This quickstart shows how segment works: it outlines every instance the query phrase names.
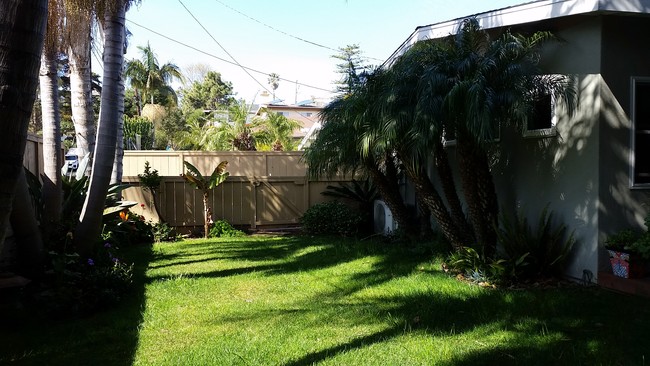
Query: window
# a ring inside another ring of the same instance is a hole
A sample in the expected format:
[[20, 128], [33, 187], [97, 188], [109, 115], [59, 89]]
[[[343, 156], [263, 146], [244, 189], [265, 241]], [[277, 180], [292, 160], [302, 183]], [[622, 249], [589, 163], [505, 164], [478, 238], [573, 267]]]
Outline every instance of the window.
[[638, 78], [633, 80], [632, 91], [632, 118], [631, 155], [631, 170], [632, 186], [643, 186], [650, 187], [650, 78]]
[[312, 112], [304, 112], [300, 114], [305, 117], [310, 117], [312, 116]]
[[527, 129], [523, 136], [528, 137], [546, 137], [555, 135], [556, 131], [556, 124], [557, 118], [555, 112], [555, 99], [549, 94], [542, 96], [534, 103], [533, 110], [527, 122]]

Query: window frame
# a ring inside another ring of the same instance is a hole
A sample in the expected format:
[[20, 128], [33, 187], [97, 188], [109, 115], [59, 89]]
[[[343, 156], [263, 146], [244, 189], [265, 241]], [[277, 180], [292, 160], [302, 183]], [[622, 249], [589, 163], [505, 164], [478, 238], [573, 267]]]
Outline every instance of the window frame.
[[555, 95], [550, 94], [551, 112], [550, 110], [551, 118], [551, 127], [547, 128], [537, 129], [529, 129], [527, 123], [526, 129], [523, 133], [523, 138], [542, 138], [553, 137], [557, 135], [557, 124], [558, 120], [557, 109], [557, 101]]
[[[630, 129], [630, 139], [629, 172], [629, 187], [632, 189], [650, 189], [650, 182], [646, 183], [638, 183], [635, 181], [636, 171], [636, 161], [635, 157], [636, 147], [637, 123], [636, 124], [637, 113], [636, 108], [637, 84], [642, 83], [650, 85], [650, 77], [631, 76], [630, 95], [630, 120], [631, 124]], [[643, 131], [648, 131], [650, 134], [650, 129]]]

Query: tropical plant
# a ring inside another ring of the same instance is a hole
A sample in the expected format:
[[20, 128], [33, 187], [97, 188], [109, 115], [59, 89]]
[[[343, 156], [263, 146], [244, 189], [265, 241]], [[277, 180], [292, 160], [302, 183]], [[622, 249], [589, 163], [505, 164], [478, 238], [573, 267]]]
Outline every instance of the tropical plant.
[[249, 151], [256, 151], [256, 141], [260, 139], [259, 121], [257, 119], [250, 122], [248, 118], [250, 107], [244, 100], [240, 100], [232, 103], [228, 109], [228, 121], [220, 121], [216, 129], [216, 133], [215, 137], [217, 141], [230, 143], [230, 150]]
[[293, 132], [301, 126], [300, 122], [288, 118], [283, 115], [270, 111], [266, 111], [266, 118], [258, 118], [256, 122], [260, 130], [259, 135], [259, 142], [270, 144], [273, 151], [290, 151], [295, 150], [296, 144], [293, 138]]
[[525, 215], [521, 212], [517, 212], [512, 218], [503, 213], [501, 222], [502, 227], [497, 230], [498, 239], [502, 250], [501, 254], [508, 262], [517, 264], [517, 270], [515, 274], [519, 279], [534, 279], [551, 277], [561, 275], [566, 260], [575, 242], [573, 233], [566, 236], [567, 227], [563, 224], [557, 225], [553, 224], [553, 214], [546, 206], [542, 211], [535, 228], [531, 227]]
[[[321, 113], [321, 119], [325, 121], [316, 138], [302, 156], [308, 165], [308, 174], [312, 177], [326, 176], [330, 177], [340, 174], [354, 174], [358, 172], [372, 179], [384, 200], [390, 209], [398, 224], [409, 235], [415, 236], [418, 231], [401, 196], [398, 180], [400, 175], [401, 162], [391, 148], [384, 143], [385, 139], [378, 134], [374, 136], [366, 133], [371, 126], [377, 123], [377, 115], [369, 112], [373, 107], [381, 88], [371, 80], [356, 86], [354, 93], [337, 98], [325, 107]], [[372, 79], [373, 73], [367, 78]]]
[[147, 191], [151, 192], [154, 209], [158, 215], [161, 222], [164, 222], [164, 219], [160, 213], [158, 206], [158, 192], [162, 179], [159, 175], [157, 169], [151, 169], [149, 162], [145, 161], [144, 171], [143, 174], [138, 174], [138, 177], [141, 183], [142, 188]]
[[226, 180], [229, 174], [226, 170], [228, 163], [227, 161], [220, 162], [209, 177], [207, 176], [204, 177], [196, 167], [187, 161], [183, 161], [187, 171], [181, 175], [183, 179], [197, 189], [201, 190], [203, 195], [204, 217], [204, 236], [206, 239], [209, 235], [209, 228], [212, 221], [211, 214], [211, 209], [209, 206], [209, 192], [215, 188]]
[[166, 98], [171, 98], [175, 105], [177, 98], [176, 94], [169, 84], [175, 79], [182, 80], [183, 77], [178, 67], [172, 63], [167, 63], [160, 65], [149, 43], [145, 46], [138, 46], [142, 56], [141, 60], [131, 60], [126, 63], [125, 75], [136, 92], [136, 103], [138, 103], [138, 112], [141, 113], [142, 109], [143, 101], [155, 104], [154, 95], [157, 93]]

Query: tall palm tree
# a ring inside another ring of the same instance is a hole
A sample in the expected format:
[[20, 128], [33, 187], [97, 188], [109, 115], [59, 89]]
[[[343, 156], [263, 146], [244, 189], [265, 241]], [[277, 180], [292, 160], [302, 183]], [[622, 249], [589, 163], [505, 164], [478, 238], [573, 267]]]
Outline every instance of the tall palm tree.
[[95, 118], [93, 109], [92, 94], [91, 53], [94, 5], [95, 1], [91, 0], [65, 0], [66, 25], [65, 29], [66, 41], [68, 48], [70, 75], [71, 109], [75, 132], [76, 146], [82, 150], [84, 155], [93, 152], [95, 141]]
[[[47, 0], [5, 0], [0, 2], [0, 35], [0, 84], [2, 88], [0, 100], [0, 123], [3, 131], [0, 146], [0, 156], [4, 157], [0, 163], [0, 173], [2, 180], [0, 187], [0, 238], [4, 238], [7, 230], [9, 216], [15, 195], [17, 182], [22, 170], [23, 158], [30, 115], [36, 95], [41, 52], [43, 45], [47, 19]], [[3, 239], [0, 243], [0, 251], [3, 245]]]
[[64, 22], [64, 13], [62, 0], [50, 0], [48, 10], [48, 22], [45, 42], [41, 58], [41, 64], [39, 76], [41, 99], [42, 123], [43, 129], [43, 159], [44, 177], [42, 190], [45, 222], [43, 226], [48, 234], [50, 225], [59, 221], [60, 217], [63, 193], [60, 169], [62, 165], [61, 152], [61, 134], [59, 100], [59, 91], [58, 58], [62, 48], [62, 37], [61, 32]]
[[290, 151], [295, 149], [296, 144], [293, 138], [293, 131], [300, 128], [301, 124], [297, 121], [288, 118], [283, 115], [270, 111], [266, 111], [266, 118], [256, 120], [261, 131], [260, 141], [271, 145], [273, 151]]
[[154, 104], [154, 94], [157, 92], [171, 96], [176, 100], [176, 94], [169, 84], [175, 79], [182, 81], [183, 77], [178, 66], [172, 63], [167, 63], [159, 65], [157, 58], [148, 42], [146, 47], [138, 46], [142, 56], [141, 60], [129, 60], [126, 65], [125, 74], [135, 91], [138, 107], [138, 112], [140, 115], [142, 108], [142, 100], [149, 100], [151, 104]]
[[101, 106], [94, 156], [88, 190], [74, 237], [76, 247], [82, 255], [90, 255], [99, 237], [105, 200], [113, 168], [116, 148], [118, 124], [122, 114], [120, 110], [121, 104], [120, 100], [123, 96], [122, 68], [124, 60], [125, 20], [125, 14], [132, 0], [120, 0], [112, 1], [106, 0], [98, 4], [98, 12], [104, 31], [104, 73], [102, 83]]

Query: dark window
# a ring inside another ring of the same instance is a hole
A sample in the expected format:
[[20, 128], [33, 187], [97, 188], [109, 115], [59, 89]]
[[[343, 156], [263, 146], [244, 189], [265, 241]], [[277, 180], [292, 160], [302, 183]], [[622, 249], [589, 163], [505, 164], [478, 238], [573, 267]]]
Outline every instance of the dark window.
[[633, 149], [634, 159], [633, 172], [634, 184], [650, 184], [650, 81], [642, 81], [636, 80], [634, 87], [634, 101], [633, 105], [634, 111], [634, 125], [633, 129], [634, 133]]
[[551, 95], [544, 95], [539, 98], [534, 104], [532, 113], [528, 120], [527, 130], [536, 130], [549, 129], [554, 127], [554, 115], [553, 101]]

